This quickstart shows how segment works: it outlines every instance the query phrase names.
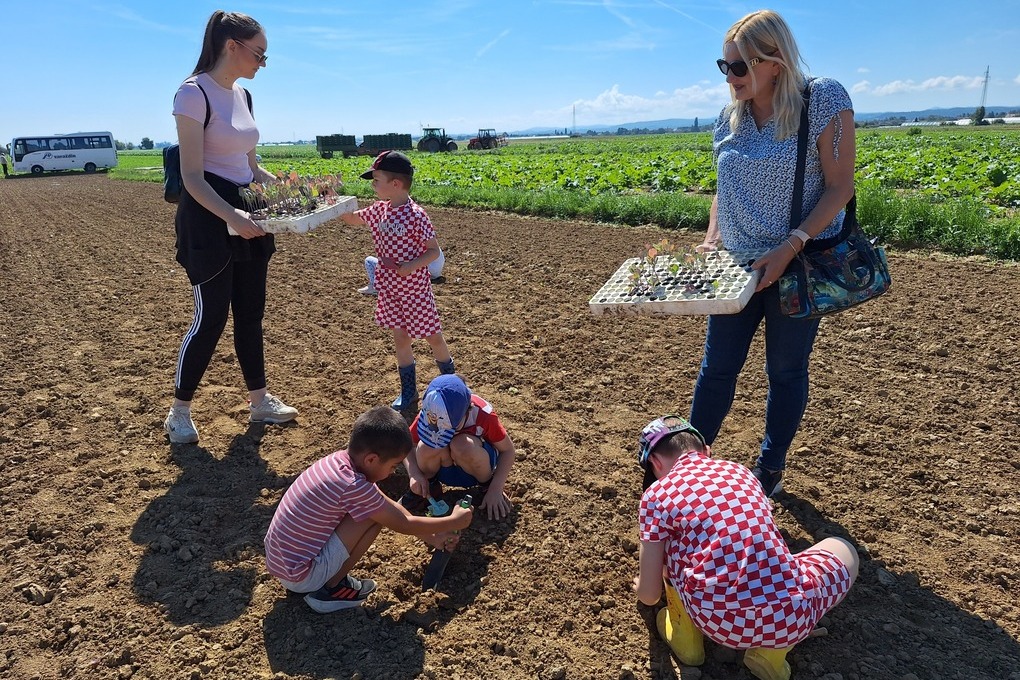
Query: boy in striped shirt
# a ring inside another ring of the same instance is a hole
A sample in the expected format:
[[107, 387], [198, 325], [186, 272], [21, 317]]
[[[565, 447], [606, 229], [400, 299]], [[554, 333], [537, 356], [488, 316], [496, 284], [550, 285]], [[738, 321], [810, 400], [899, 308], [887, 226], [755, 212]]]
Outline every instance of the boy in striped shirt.
[[376, 483], [388, 477], [413, 448], [410, 433], [402, 416], [389, 407], [378, 407], [358, 417], [353, 426], [348, 448], [323, 457], [303, 472], [285, 493], [274, 515], [265, 539], [267, 570], [290, 591], [305, 593], [305, 601], [315, 612], [324, 613], [361, 605], [377, 585], [372, 579], [356, 579], [348, 573], [378, 536], [382, 527], [420, 537], [437, 548], [451, 550], [457, 542], [456, 531], [466, 528], [472, 520], [472, 509], [456, 507], [449, 516], [439, 518], [415, 516], [381, 493]]

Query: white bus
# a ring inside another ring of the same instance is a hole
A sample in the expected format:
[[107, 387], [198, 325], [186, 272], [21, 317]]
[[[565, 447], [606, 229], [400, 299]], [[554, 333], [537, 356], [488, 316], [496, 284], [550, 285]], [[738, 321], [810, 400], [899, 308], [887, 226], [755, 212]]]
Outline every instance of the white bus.
[[38, 174], [49, 171], [80, 169], [90, 174], [98, 169], [116, 167], [118, 162], [114, 138], [110, 132], [79, 132], [59, 135], [45, 135], [17, 137], [12, 140], [11, 149], [14, 171]]

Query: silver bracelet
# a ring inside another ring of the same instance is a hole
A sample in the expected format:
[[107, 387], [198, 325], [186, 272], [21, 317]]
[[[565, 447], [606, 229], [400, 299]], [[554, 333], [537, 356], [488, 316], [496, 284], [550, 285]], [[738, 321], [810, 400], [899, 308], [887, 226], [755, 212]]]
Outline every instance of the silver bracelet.
[[799, 254], [799, 252], [793, 244], [791, 240], [789, 238], [783, 241], [792, 248], [795, 256]]

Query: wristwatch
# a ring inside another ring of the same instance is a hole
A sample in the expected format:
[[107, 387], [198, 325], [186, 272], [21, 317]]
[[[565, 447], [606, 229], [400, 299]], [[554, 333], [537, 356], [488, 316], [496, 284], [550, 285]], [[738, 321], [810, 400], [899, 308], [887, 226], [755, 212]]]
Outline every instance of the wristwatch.
[[798, 237], [805, 246], [808, 241], [812, 238], [804, 231], [800, 229], [794, 229], [789, 232], [790, 235]]

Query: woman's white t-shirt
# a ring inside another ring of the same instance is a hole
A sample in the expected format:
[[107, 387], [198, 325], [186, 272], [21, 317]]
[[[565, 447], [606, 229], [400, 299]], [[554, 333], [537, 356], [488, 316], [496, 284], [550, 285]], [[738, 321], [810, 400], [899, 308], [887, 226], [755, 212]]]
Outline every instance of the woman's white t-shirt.
[[245, 185], [253, 181], [253, 172], [249, 164], [247, 154], [258, 144], [259, 132], [248, 106], [245, 89], [235, 82], [232, 89], [222, 87], [205, 72], [183, 82], [174, 99], [173, 114], [186, 116], [202, 124], [205, 120], [207, 109], [203, 89], [208, 100], [210, 116], [209, 123], [204, 132], [204, 170], [234, 182], [239, 185]]

